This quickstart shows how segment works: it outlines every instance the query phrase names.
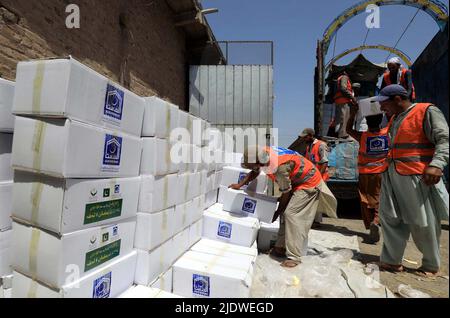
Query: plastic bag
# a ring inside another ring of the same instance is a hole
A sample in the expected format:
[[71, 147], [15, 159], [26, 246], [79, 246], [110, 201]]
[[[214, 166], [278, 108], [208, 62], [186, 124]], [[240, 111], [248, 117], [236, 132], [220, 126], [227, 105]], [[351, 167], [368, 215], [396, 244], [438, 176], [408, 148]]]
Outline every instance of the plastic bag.
[[398, 293], [404, 298], [432, 298], [431, 296], [425, 293], [415, 289], [408, 285], [401, 284], [398, 288]]

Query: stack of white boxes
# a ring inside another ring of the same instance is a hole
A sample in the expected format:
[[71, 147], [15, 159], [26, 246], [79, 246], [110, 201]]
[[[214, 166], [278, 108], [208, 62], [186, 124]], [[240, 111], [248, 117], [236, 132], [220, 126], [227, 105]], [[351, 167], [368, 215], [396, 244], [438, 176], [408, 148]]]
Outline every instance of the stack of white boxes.
[[144, 111], [144, 100], [69, 57], [70, 58], [19, 63], [17, 70], [16, 87], [13, 111], [16, 118], [12, 157], [12, 163], [15, 170], [13, 193], [12, 265], [14, 270], [13, 287], [13, 297], [35, 297], [98, 298], [117, 297], [132, 285], [137, 254], [133, 249], [140, 182], [139, 171], [142, 143], [140, 138]]
[[[172, 289], [172, 264], [201, 238], [202, 228], [202, 216], [204, 209], [207, 178], [207, 169], [205, 164], [202, 160], [202, 148], [205, 144], [200, 135], [208, 128], [207, 123], [181, 110], [175, 105], [155, 97], [146, 98], [143, 129], [143, 150], [141, 164], [141, 187], [138, 211], [135, 246], [138, 250], [138, 257], [135, 278], [135, 284], [157, 288], [170, 293]], [[188, 139], [179, 138], [176, 134], [183, 131], [187, 133]]]
[[12, 109], [14, 94], [14, 83], [0, 78], [0, 297], [8, 297], [11, 293], [11, 277], [12, 271], [10, 266], [11, 260], [11, 239], [12, 233], [11, 229], [12, 225], [11, 218], [12, 190], [13, 186], [13, 172], [11, 166], [11, 157], [13, 136], [14, 124], [14, 117], [12, 114]]
[[[233, 158], [224, 168], [222, 163], [219, 167], [219, 173], [214, 175], [218, 178], [213, 190], [217, 193], [219, 186], [221, 194], [216, 200], [212, 199], [208, 202], [203, 218], [203, 239], [198, 243], [174, 265], [173, 274], [173, 293], [185, 297], [201, 297], [220, 298], [249, 297], [250, 290], [252, 282], [253, 268], [258, 253], [256, 245], [256, 240], [260, 224], [257, 215], [252, 215], [249, 211], [245, 213], [235, 210], [235, 213], [225, 212], [221, 203], [216, 203], [218, 199], [226, 197], [228, 193], [233, 191], [227, 189], [229, 185], [237, 183], [250, 171], [240, 168], [241, 154], [229, 154], [226, 158]], [[267, 185], [267, 179], [265, 175], [261, 175], [258, 179], [251, 183], [247, 189], [265, 193]], [[273, 207], [259, 207], [267, 201], [277, 201], [262, 194], [250, 194], [247, 196], [259, 196], [262, 203], [257, 202], [258, 210], [264, 211]]]

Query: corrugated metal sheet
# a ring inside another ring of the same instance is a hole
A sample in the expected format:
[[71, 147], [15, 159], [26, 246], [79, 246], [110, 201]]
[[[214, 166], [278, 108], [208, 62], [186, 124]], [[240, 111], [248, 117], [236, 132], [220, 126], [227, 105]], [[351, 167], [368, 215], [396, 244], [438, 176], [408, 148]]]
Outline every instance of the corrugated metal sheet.
[[272, 66], [262, 65], [232, 65], [228, 66], [191, 66], [190, 71], [190, 113], [209, 121], [214, 126], [255, 126], [272, 127], [273, 123], [273, 70]]

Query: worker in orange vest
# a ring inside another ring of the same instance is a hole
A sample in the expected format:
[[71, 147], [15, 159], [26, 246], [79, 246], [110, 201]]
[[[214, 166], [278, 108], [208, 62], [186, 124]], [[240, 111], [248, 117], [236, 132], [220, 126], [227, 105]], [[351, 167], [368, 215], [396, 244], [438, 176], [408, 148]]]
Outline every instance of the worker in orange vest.
[[336, 114], [335, 123], [339, 138], [348, 138], [349, 136], [346, 130], [347, 124], [350, 114], [350, 106], [357, 104], [354, 92], [352, 83], [347, 73], [344, 70], [341, 75], [338, 77], [337, 82], [336, 93], [334, 97], [334, 101], [336, 108]]
[[[300, 134], [300, 138], [305, 142], [307, 146], [306, 148], [305, 157], [315, 165], [320, 172], [322, 176], [323, 182], [328, 182], [330, 178], [328, 171], [328, 155], [329, 151], [327, 143], [315, 138], [315, 130], [311, 128], [307, 128]], [[319, 210], [314, 221], [313, 228], [319, 228], [322, 221], [322, 214]]]
[[441, 263], [440, 252], [441, 222], [449, 219], [449, 196], [442, 180], [443, 172], [449, 161], [449, 128], [443, 113], [434, 105], [427, 103], [414, 104], [410, 101], [408, 92], [402, 85], [390, 85], [383, 89], [377, 99], [381, 105], [381, 109], [391, 118], [388, 130], [390, 141], [390, 148], [385, 165], [386, 170], [383, 174], [380, 203], [380, 218], [384, 240], [380, 264], [382, 269], [397, 272], [403, 271], [402, 261], [407, 242], [411, 236], [418, 249], [423, 255], [421, 267], [417, 270], [417, 274], [426, 277], [435, 277], [439, 272]]
[[356, 115], [359, 109], [358, 106], [352, 106], [350, 118], [348, 123], [347, 130], [352, 137], [359, 142], [360, 146], [358, 159], [359, 175], [359, 192], [361, 203], [361, 211], [364, 224], [367, 230], [370, 230], [369, 239], [370, 243], [375, 244], [380, 241], [379, 201], [380, 199], [382, 173], [386, 170], [385, 163], [389, 148], [389, 140], [387, 128], [380, 129], [383, 119], [383, 114], [366, 117], [368, 128], [368, 132], [358, 132], [354, 127]]
[[280, 229], [278, 235], [278, 239], [272, 252], [273, 255], [288, 258], [280, 265], [284, 267], [296, 267], [300, 262], [306, 251], [308, 235], [319, 207], [324, 206], [329, 207], [323, 211], [331, 217], [337, 218], [336, 214], [337, 202], [333, 195], [324, 182], [318, 169], [308, 160], [296, 152], [291, 150], [277, 147], [248, 147], [245, 151], [242, 166], [247, 169], [253, 170], [238, 184], [229, 185], [233, 189], [238, 190], [258, 177], [262, 169], [270, 179], [277, 183], [282, 194], [279, 200], [280, 204], [273, 218], [273, 223], [281, 216]]
[[383, 89], [387, 86], [394, 84], [398, 84], [404, 87], [408, 92], [409, 99], [414, 102], [416, 98], [415, 88], [413, 82], [412, 75], [412, 71], [407, 69], [403, 67], [399, 58], [395, 57], [388, 60], [388, 71], [384, 73], [382, 82], [381, 89]]

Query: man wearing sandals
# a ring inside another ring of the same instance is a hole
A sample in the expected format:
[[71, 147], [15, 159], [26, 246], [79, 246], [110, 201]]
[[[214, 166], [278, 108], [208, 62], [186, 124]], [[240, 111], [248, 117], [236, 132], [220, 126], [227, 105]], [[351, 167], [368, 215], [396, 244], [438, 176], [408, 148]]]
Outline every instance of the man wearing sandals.
[[299, 263], [306, 250], [308, 235], [316, 215], [318, 208], [326, 213], [331, 217], [337, 218], [336, 213], [337, 201], [323, 181], [319, 170], [308, 160], [294, 151], [277, 147], [250, 147], [244, 151], [243, 167], [252, 170], [241, 183], [232, 185], [229, 187], [238, 190], [256, 178], [263, 169], [267, 176], [278, 184], [282, 193], [279, 206], [273, 219], [273, 223], [281, 216], [280, 228], [276, 245], [272, 251], [273, 255], [288, 258], [280, 265], [284, 267], [296, 267]]
[[448, 193], [442, 180], [443, 172], [449, 161], [449, 132], [448, 125], [442, 112], [436, 107], [431, 104], [420, 103], [412, 104], [406, 89], [399, 85], [389, 85], [381, 91], [378, 100], [381, 104], [381, 108], [388, 116], [392, 116], [389, 126], [389, 135], [391, 144], [386, 165], [387, 171], [383, 172], [380, 203], [380, 216], [384, 239], [384, 243], [380, 261], [382, 269], [397, 272], [403, 271], [402, 262], [405, 248], [410, 235], [423, 256], [422, 265], [417, 274], [429, 277], [437, 275], [441, 266], [440, 248], [441, 222], [449, 218]]

